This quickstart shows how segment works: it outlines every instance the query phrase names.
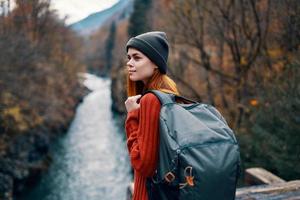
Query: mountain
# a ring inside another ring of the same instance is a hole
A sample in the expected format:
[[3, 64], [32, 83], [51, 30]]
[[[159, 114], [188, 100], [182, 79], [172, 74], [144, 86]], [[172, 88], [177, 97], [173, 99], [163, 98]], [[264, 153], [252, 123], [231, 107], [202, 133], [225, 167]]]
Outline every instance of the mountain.
[[133, 9], [133, 0], [118, 0], [120, 1], [111, 7], [102, 11], [94, 13], [83, 19], [77, 22], [70, 25], [70, 27], [81, 35], [84, 36], [89, 35], [93, 32], [100, 28], [109, 21], [116, 20], [120, 20], [123, 18], [129, 17], [129, 16]]

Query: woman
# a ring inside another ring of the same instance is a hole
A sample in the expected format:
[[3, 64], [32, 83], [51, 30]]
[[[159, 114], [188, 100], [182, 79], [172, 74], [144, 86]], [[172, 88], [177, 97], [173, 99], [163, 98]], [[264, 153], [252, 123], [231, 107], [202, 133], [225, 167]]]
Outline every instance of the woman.
[[126, 46], [128, 59], [127, 66], [128, 73], [127, 82], [127, 92], [129, 97], [125, 102], [126, 109], [128, 113], [125, 125], [127, 140], [127, 145], [130, 156], [131, 164], [134, 170], [134, 189], [133, 200], [147, 200], [146, 179], [154, 174], [158, 158], [159, 140], [159, 123], [160, 103], [157, 97], [153, 93], [148, 93], [143, 96], [142, 95], [145, 91], [154, 89], [169, 93], [179, 94], [175, 83], [166, 75], [167, 69], [167, 62], [169, 49], [166, 34], [163, 32], [154, 31], [145, 33], [132, 38], [128, 42]]

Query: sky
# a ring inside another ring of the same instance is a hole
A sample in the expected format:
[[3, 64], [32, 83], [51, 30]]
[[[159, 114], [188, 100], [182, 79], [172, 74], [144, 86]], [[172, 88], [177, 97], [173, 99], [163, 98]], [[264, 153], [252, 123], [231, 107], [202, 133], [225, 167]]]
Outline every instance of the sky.
[[[110, 7], [119, 1], [117, 0], [51, 0], [51, 8], [57, 10], [58, 13], [61, 18], [63, 18], [67, 15], [66, 24], [70, 24], [80, 20], [95, 12], [97, 12], [105, 9]], [[12, 8], [14, 7], [14, 3], [12, 1]]]
[[80, 20], [95, 12], [97, 12], [105, 9], [110, 7], [119, 1], [117, 0], [52, 0], [52, 8], [56, 9], [58, 12], [59, 16], [63, 18], [67, 15], [68, 17], [66, 21], [67, 24], [70, 24]]

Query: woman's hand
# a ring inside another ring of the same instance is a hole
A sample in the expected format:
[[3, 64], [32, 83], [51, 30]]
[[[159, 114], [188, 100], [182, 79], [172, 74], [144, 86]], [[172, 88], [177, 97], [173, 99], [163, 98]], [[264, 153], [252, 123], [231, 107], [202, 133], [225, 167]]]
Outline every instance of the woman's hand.
[[141, 98], [142, 95], [137, 95], [135, 96], [128, 97], [126, 101], [125, 100], [125, 104], [127, 112], [129, 112], [139, 108], [140, 106], [140, 104], [136, 102]]

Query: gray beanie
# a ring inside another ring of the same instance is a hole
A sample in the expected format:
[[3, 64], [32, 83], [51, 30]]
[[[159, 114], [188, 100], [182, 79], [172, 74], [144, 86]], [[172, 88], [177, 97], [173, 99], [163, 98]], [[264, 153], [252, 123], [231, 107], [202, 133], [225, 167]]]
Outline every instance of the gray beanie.
[[147, 32], [131, 38], [127, 43], [126, 46], [126, 50], [128, 53], [128, 48], [132, 47], [140, 51], [148, 57], [151, 61], [157, 65], [161, 73], [166, 74], [167, 70], [167, 64], [169, 49], [169, 47], [166, 34], [165, 32], [155, 31], [151, 31], [153, 32]]

